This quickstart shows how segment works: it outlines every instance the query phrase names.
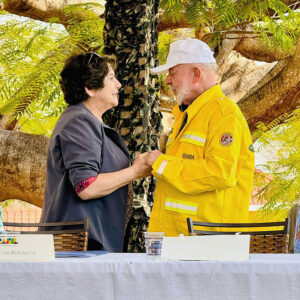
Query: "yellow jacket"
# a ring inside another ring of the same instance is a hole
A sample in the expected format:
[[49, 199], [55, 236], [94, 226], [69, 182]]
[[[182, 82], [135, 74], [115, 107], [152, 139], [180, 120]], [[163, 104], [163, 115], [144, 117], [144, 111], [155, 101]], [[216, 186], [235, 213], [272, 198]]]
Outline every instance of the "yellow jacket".
[[[222, 92], [220, 86], [216, 85], [201, 95], [187, 108], [185, 112], [181, 112], [178, 105], [174, 107], [173, 112], [175, 119], [172, 131], [168, 139], [166, 154], [160, 155], [153, 165], [153, 175], [158, 178], [154, 199], [154, 204], [150, 218], [149, 231], [156, 232], [165, 232], [165, 236], [176, 236], [181, 233], [188, 234], [186, 218], [190, 217], [194, 220], [212, 222], [247, 222], [254, 170], [254, 155], [251, 137], [247, 123], [236, 103], [225, 96]], [[186, 124], [180, 132], [179, 131], [186, 114], [188, 115]]]

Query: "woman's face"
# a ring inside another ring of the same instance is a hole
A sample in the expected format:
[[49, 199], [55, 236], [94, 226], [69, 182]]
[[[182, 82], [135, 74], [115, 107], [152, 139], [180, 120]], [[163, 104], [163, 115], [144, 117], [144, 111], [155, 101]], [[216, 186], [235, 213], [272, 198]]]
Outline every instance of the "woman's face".
[[101, 106], [102, 106], [107, 110], [118, 105], [118, 93], [121, 86], [120, 82], [116, 79], [114, 70], [112, 68], [110, 64], [108, 64], [108, 69], [109, 67], [108, 73], [104, 79], [104, 87], [95, 91], [94, 97], [93, 97], [95, 101], [97, 101], [101, 102]]

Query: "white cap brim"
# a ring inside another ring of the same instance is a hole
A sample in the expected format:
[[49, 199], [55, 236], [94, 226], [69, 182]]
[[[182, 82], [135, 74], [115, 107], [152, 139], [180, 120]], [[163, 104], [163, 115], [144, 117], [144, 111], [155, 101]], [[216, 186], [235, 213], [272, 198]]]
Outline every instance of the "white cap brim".
[[155, 74], [162, 74], [168, 72], [169, 69], [179, 64], [177, 63], [168, 63], [163, 65], [150, 69], [151, 72]]

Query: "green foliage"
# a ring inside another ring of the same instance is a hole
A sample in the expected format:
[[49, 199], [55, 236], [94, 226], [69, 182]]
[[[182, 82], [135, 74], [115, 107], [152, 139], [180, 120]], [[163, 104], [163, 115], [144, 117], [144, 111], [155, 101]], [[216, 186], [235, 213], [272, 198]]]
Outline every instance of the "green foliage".
[[[64, 38], [67, 34], [57, 26], [50, 26], [40, 22], [11, 17], [11, 15], [6, 14], [7, 21], [0, 26], [0, 44], [1, 48], [0, 65], [1, 72], [0, 77], [0, 105], [2, 114], [11, 114], [15, 117], [20, 118], [22, 114], [25, 118], [29, 118], [35, 119], [30, 102], [35, 103], [35, 98], [39, 98], [35, 105], [39, 110], [44, 106], [44, 102], [55, 101], [57, 97], [54, 93], [51, 100], [49, 96], [54, 89], [53, 83], [57, 82], [57, 76], [52, 68], [44, 63], [42, 68], [38, 68], [43, 64], [39, 63], [44, 60], [48, 52], [54, 49], [60, 39]], [[45, 80], [45, 86], [42, 85], [42, 80]], [[41, 72], [44, 67], [45, 72]], [[17, 112], [21, 112], [20, 116]], [[53, 108], [49, 107], [50, 111]], [[44, 133], [42, 131], [37, 133]]]
[[2, 207], [3, 208], [8, 206], [8, 204], [7, 200], [5, 201], [1, 201], [0, 203], [0, 207]]
[[164, 10], [164, 17], [169, 18], [167, 17], [171, 17], [173, 22], [179, 21], [181, 16], [184, 14], [185, 9], [184, 0], [161, 0], [160, 3], [160, 8], [161, 6]]
[[296, 201], [300, 199], [300, 128], [300, 107], [293, 112], [293, 114], [282, 124], [277, 126], [272, 130], [263, 133], [260, 142], [262, 145], [260, 151], [264, 151], [265, 147], [273, 147], [276, 151], [274, 156], [266, 164], [268, 167], [273, 179], [269, 181], [259, 193], [259, 196], [267, 201], [263, 208], [263, 212], [270, 212], [287, 211], [292, 205]]
[[211, 45], [220, 42], [220, 35], [226, 35], [226, 32], [234, 29], [245, 30], [245, 25], [252, 25], [255, 32], [249, 33], [257, 35], [267, 44], [273, 47], [280, 47], [287, 49], [296, 43], [296, 38], [300, 31], [300, 19], [299, 12], [295, 12], [281, 1], [277, 0], [203, 0], [165, 0], [161, 2], [161, 7], [165, 9], [164, 16], [172, 16], [172, 19], [179, 20], [182, 15], [190, 24], [196, 28], [200, 27], [204, 28], [207, 33], [212, 33], [217, 36], [212, 37]]
[[68, 17], [68, 21], [67, 28], [69, 34], [72, 38], [74, 42], [78, 45], [82, 46], [86, 50], [97, 49], [97, 50], [101, 49], [100, 53], [103, 48], [103, 34], [104, 20], [100, 19], [91, 9], [92, 7], [97, 6], [102, 7], [102, 5], [94, 3], [85, 3], [81, 4], [76, 4], [67, 6], [63, 9], [63, 13]]
[[[58, 19], [51, 19], [46, 23], [15, 17], [2, 10], [0, 18], [5, 18], [6, 22], [2, 22], [0, 26], [0, 45], [1, 49], [0, 64], [0, 114], [10, 114], [12, 119], [17, 118], [22, 130], [49, 135], [51, 128], [65, 106], [59, 86], [59, 74], [66, 58], [73, 53], [96, 50], [101, 54], [103, 47], [103, 30], [104, 22], [90, 9], [96, 5], [102, 8], [101, 4], [89, 3], [85, 3], [66, 6], [62, 12], [67, 20], [64, 28], [54, 23]], [[295, 13], [278, 0], [261, 1], [255, 0], [241, 0], [237, 1], [225, 0], [204, 1], [192, 0], [162, 0], [161, 4], [165, 16], [171, 16], [174, 21], [179, 20], [182, 15], [192, 24], [196, 27], [201, 26], [208, 32], [214, 32], [210, 43], [216, 45], [220, 43], [223, 34], [237, 24], [242, 23], [252, 23], [256, 26], [258, 34], [271, 46], [289, 48], [299, 32], [299, 13]], [[169, 45], [174, 39], [174, 33], [160, 33], [159, 38], [159, 51], [158, 58], [161, 63], [165, 62], [168, 51]], [[274, 12], [271, 17], [265, 13], [270, 7]], [[175, 37], [181, 33], [175, 32]], [[30, 129], [31, 124], [34, 128]]]
[[[278, 17], [263, 16], [262, 21], [255, 24], [256, 31], [260, 34], [264, 41], [268, 42], [273, 48], [279, 47], [284, 50], [288, 50], [296, 41], [298, 35], [300, 31], [300, 14], [291, 10], [288, 10], [288, 13], [283, 13], [284, 9], [282, 5], [271, 7], [277, 10]], [[281, 11], [279, 8], [282, 8]]]
[[15, 17], [5, 13], [5, 21], [0, 26], [0, 44], [1, 48], [0, 65], [0, 114], [9, 114], [12, 120], [17, 118], [20, 129], [30, 133], [50, 135], [56, 121], [65, 106], [59, 84], [59, 74], [67, 57], [73, 54], [93, 50], [102, 51], [103, 45], [102, 34], [104, 23], [90, 8], [92, 4], [84, 4], [80, 5], [71, 5], [64, 8], [63, 12], [68, 21], [66, 29], [59, 25], [51, 23], [46, 23]]
[[169, 51], [169, 47], [170, 45], [174, 40], [174, 34], [168, 33], [169, 32], [164, 32], [159, 35], [158, 47], [159, 47], [158, 53], [158, 57], [157, 57], [160, 64], [162, 64], [166, 63], [167, 56]]

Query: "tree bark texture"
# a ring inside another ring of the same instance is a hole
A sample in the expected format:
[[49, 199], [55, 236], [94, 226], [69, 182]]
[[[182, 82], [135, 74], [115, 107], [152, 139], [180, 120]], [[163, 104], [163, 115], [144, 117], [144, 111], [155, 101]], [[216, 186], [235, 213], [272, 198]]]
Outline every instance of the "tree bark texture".
[[300, 103], [300, 35], [297, 42], [296, 51], [293, 57], [289, 59], [285, 67], [267, 82], [251, 94], [251, 90], [246, 96], [241, 99], [238, 103], [248, 122], [251, 132], [256, 128], [256, 124], [260, 121], [267, 124], [284, 113], [289, 113], [297, 107]]
[[43, 203], [45, 183], [46, 173], [46, 162], [47, 150], [49, 139], [40, 135], [33, 135], [14, 131], [0, 130], [0, 201], [11, 199], [19, 199], [40, 207], [42, 207]]
[[[158, 33], [156, 29], [158, 20], [157, 14], [159, 2], [154, 0], [108, 0], [106, 4], [105, 15], [106, 24], [104, 33], [105, 47], [104, 52], [109, 55], [116, 55], [118, 66], [116, 73], [118, 79], [122, 85], [119, 95], [119, 105], [112, 111], [107, 112], [105, 119], [106, 123], [117, 130], [121, 135], [128, 147], [130, 153], [133, 158], [139, 153], [159, 148], [159, 139], [161, 115], [159, 110], [157, 93], [160, 87], [156, 84], [156, 77], [150, 73], [150, 69], [156, 65]], [[142, 233], [147, 229], [148, 221], [153, 200], [153, 192], [154, 188], [153, 179], [149, 177], [134, 182], [133, 189], [134, 189], [133, 214], [128, 227], [128, 234], [126, 238], [128, 242], [128, 252], [143, 252], [144, 246]]]

